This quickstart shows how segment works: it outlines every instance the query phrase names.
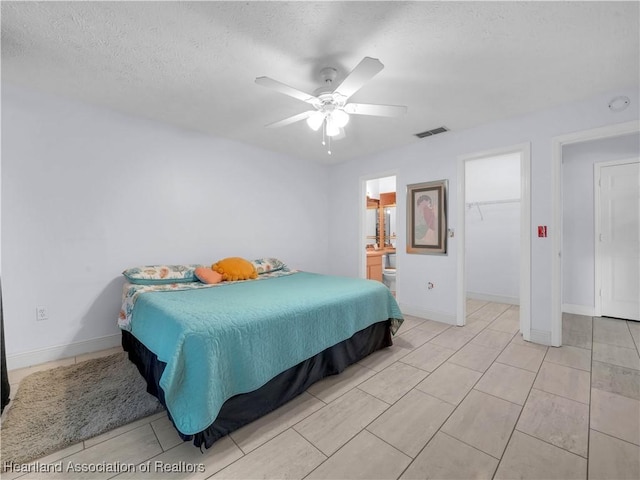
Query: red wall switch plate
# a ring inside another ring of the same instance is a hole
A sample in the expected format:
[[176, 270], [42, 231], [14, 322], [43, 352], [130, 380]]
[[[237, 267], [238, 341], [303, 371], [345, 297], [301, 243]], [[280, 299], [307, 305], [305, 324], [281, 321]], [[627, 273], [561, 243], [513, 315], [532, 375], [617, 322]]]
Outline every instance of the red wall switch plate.
[[538, 237], [543, 238], [547, 237], [547, 226], [538, 226]]

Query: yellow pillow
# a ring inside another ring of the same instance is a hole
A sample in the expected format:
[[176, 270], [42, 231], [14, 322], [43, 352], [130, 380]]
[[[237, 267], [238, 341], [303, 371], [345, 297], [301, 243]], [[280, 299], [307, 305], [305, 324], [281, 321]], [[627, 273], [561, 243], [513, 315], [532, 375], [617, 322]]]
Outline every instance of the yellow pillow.
[[213, 264], [211, 268], [222, 275], [222, 281], [231, 281], [253, 279], [257, 278], [257, 272], [254, 265], [249, 261], [239, 257], [231, 257], [218, 261], [217, 263]]
[[208, 284], [216, 284], [222, 282], [222, 275], [208, 267], [197, 267], [194, 272], [195, 276], [203, 283]]

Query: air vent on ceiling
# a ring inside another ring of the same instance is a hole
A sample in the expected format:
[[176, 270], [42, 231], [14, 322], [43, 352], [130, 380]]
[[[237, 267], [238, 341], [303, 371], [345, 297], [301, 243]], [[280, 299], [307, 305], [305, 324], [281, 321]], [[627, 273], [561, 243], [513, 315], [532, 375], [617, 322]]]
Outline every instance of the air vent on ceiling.
[[443, 126], [434, 129], [415, 134], [418, 138], [423, 138], [434, 135], [446, 132], [449, 130], [445, 127]]

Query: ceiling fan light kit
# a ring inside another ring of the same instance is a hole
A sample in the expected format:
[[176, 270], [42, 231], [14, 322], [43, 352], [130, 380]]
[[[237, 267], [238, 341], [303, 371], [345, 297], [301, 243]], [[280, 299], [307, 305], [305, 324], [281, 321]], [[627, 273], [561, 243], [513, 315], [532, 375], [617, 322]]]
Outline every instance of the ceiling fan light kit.
[[340, 134], [340, 130], [336, 124], [329, 119], [331, 118], [327, 118], [326, 123], [326, 132], [327, 136], [332, 137], [334, 137]]
[[[336, 69], [328, 67], [321, 70], [320, 75], [324, 84], [311, 95], [268, 77], [256, 77], [255, 82], [260, 85], [267, 87], [312, 105], [316, 109], [307, 111], [267, 125], [270, 128], [280, 127], [304, 120], [313, 131], [318, 131], [322, 126], [323, 138], [322, 144], [325, 145], [325, 137], [344, 138], [344, 128], [348, 123], [351, 115], [364, 115], [394, 117], [404, 114], [407, 110], [407, 106], [347, 103], [348, 99], [354, 94], [369, 80], [384, 68], [383, 64], [377, 59], [365, 57], [347, 76], [336, 88], [332, 89], [337, 73]], [[329, 146], [328, 154], [332, 154]]]
[[327, 117], [339, 128], [344, 128], [349, 121], [349, 115], [343, 110], [335, 110]]
[[315, 111], [317, 112], [312, 112], [309, 116], [306, 121], [309, 127], [314, 131], [318, 131], [323, 124], [325, 120], [325, 115], [319, 111]]

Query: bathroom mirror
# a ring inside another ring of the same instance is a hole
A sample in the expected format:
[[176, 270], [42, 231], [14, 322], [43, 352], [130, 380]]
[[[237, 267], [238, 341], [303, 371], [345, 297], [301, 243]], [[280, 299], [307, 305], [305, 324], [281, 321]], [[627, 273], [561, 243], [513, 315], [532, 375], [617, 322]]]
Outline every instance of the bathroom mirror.
[[365, 231], [365, 245], [369, 245], [373, 244], [378, 243], [379, 221], [379, 215], [378, 208], [369, 208], [366, 210]]
[[397, 226], [396, 223], [396, 192], [382, 192], [379, 199], [370, 198], [367, 194], [367, 206], [365, 224], [365, 246], [373, 247], [376, 243], [380, 249], [389, 246], [395, 247]]
[[392, 206], [388, 206], [384, 207], [384, 244], [386, 245], [391, 244], [395, 245], [396, 235], [396, 205]]

